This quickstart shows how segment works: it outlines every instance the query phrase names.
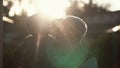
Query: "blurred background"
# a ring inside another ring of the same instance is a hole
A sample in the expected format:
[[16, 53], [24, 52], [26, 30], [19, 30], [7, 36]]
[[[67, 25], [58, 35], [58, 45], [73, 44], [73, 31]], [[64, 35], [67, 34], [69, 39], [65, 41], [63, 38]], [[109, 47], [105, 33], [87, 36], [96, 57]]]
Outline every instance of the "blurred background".
[[13, 55], [15, 51], [16, 48], [19, 47], [19, 46], [25, 37], [27, 36], [28, 32], [27, 32], [25, 23], [27, 18], [32, 15], [39, 11], [44, 14], [48, 15], [48, 17], [53, 17], [51, 18], [57, 19], [62, 17], [66, 15], [72, 15], [77, 16], [81, 18], [86, 22], [88, 26], [88, 30], [87, 37], [86, 37], [90, 44], [90, 49], [91, 51], [97, 59], [98, 67], [99, 68], [120, 68], [120, 4], [120, 0], [3, 0], [3, 30], [4, 34], [3, 45], [3, 68], [12, 68], [13, 66], [12, 61], [14, 61], [13, 59]]

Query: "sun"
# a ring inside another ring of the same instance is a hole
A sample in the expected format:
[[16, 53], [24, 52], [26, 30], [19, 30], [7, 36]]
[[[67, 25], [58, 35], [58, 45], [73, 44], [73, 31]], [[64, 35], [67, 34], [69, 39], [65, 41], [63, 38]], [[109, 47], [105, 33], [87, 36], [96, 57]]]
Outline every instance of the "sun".
[[13, 5], [14, 4], [11, 8], [9, 12], [9, 16], [11, 16], [11, 17], [15, 15], [21, 15], [23, 9], [25, 11], [28, 16], [30, 16], [36, 13], [37, 12], [38, 13], [39, 12], [51, 18], [60, 18], [66, 15], [65, 12], [66, 8], [70, 6], [70, 4], [69, 0], [22, 0], [19, 2], [18, 0], [14, 0], [16, 1], [13, 1]]
[[68, 7], [69, 7], [70, 4], [68, 0], [34, 0], [34, 4], [36, 8], [36, 10], [46, 15], [51, 18], [60, 18], [66, 15], [65, 13], [65, 9]]

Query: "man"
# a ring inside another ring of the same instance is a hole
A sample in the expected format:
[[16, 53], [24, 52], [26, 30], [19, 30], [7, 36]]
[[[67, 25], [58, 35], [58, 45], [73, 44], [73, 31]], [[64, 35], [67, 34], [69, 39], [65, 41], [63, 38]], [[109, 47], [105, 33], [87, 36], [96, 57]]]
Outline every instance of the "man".
[[89, 58], [88, 55], [89, 57], [89, 46], [85, 40], [84, 39], [85, 36], [87, 31], [87, 26], [85, 22], [81, 19], [77, 17], [73, 16], [66, 16], [66, 17], [62, 19], [59, 23], [59, 24], [56, 25], [56, 27], [54, 27], [53, 32], [49, 33], [54, 37], [52, 40], [49, 40], [48, 46], [47, 50], [48, 56], [55, 68], [97, 68], [96, 59], [93, 57]]
[[[54, 27], [51, 28], [48, 20], [47, 17], [43, 17], [37, 13], [29, 18], [28, 19], [26, 24], [29, 31], [32, 35], [32, 36], [26, 39], [24, 45], [18, 48], [15, 54], [15, 68], [82, 68], [87, 68], [85, 67], [88, 63], [86, 65], [86, 61], [88, 56], [88, 45], [87, 45], [85, 41], [85, 43], [81, 42], [85, 35], [87, 30], [87, 26], [84, 21], [77, 17], [72, 16], [68, 16], [64, 18], [61, 20], [59, 20], [57, 25], [54, 24]], [[89, 68], [95, 68], [93, 66]], [[52, 30], [52, 31], [49, 29], [50, 27]], [[90, 61], [89, 63], [91, 63]]]

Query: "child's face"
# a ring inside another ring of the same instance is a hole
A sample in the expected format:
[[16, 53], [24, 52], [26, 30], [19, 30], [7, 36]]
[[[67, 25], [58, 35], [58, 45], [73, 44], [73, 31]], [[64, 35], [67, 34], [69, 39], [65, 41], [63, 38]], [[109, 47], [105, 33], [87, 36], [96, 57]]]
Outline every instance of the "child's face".
[[42, 16], [38, 14], [36, 14], [34, 15], [29, 18], [28, 19], [27, 23], [29, 31], [33, 34], [38, 34], [39, 33], [43, 34], [48, 32], [49, 30], [48, 31], [49, 27], [49, 19], [46, 17]]

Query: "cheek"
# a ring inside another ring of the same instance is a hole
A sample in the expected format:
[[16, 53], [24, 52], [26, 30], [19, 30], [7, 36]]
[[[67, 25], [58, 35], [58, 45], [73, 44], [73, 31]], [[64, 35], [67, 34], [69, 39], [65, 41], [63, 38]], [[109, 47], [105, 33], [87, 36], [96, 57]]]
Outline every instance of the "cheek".
[[61, 31], [57, 31], [56, 36], [56, 38], [62, 41], [65, 40], [65, 36], [64, 35]]
[[69, 30], [67, 33], [68, 36], [67, 37], [71, 40], [79, 41], [81, 39], [80, 35], [81, 37], [80, 32], [81, 31], [73, 30]]

